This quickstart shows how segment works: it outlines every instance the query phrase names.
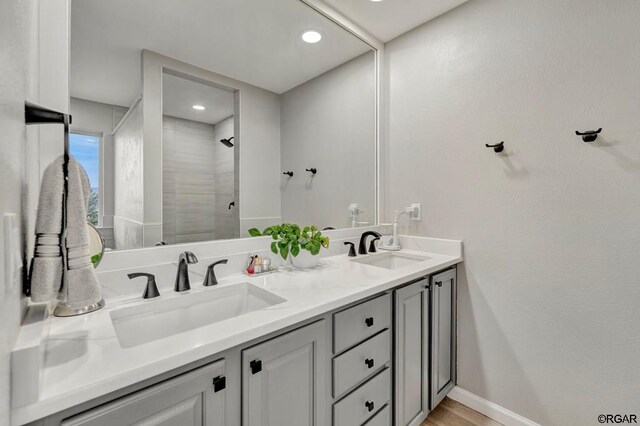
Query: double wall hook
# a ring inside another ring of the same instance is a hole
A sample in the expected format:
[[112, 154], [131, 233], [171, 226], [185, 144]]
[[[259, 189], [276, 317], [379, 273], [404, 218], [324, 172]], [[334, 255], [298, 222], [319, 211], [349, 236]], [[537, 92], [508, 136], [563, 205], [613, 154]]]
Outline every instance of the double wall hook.
[[309, 172], [311, 172], [314, 176], [317, 172], [317, 169], [315, 168], [307, 168], [309, 169], [304, 169]]
[[286, 175], [290, 177], [289, 178], [293, 177], [294, 173], [293, 171], [287, 171], [282, 173], [284, 174], [282, 175]]
[[597, 130], [591, 130], [583, 132], [575, 131], [576, 135], [581, 136], [584, 142], [592, 142], [596, 140], [598, 136], [598, 134], [602, 131], [602, 127]]
[[486, 144], [484, 145], [488, 148], [493, 148], [495, 153], [499, 153], [503, 151], [504, 149], [504, 141], [501, 141], [500, 143], [492, 145]]

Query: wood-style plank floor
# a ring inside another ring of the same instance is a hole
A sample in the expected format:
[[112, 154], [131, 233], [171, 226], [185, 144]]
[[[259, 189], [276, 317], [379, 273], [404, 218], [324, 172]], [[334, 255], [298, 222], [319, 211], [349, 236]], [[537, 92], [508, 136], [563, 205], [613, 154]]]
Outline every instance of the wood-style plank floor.
[[468, 407], [446, 397], [429, 415], [421, 426], [501, 426], [503, 425], [475, 411]]

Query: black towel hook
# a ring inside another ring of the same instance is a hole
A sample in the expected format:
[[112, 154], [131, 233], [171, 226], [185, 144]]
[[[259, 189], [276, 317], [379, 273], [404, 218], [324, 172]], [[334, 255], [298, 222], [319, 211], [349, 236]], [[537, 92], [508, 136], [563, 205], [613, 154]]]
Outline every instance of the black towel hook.
[[287, 171], [282, 173], [284, 174], [282, 175], [286, 175], [290, 177], [288, 178], [290, 178], [294, 176], [294, 172], [292, 171]]
[[486, 144], [484, 145], [488, 148], [493, 148], [494, 150], [494, 152], [499, 153], [503, 151], [504, 149], [504, 141], [501, 141], [500, 143], [492, 145]]
[[317, 169], [315, 168], [307, 168], [309, 169], [304, 169], [309, 172], [311, 172], [314, 176], [317, 172]]
[[592, 142], [596, 140], [598, 136], [598, 134], [602, 131], [602, 127], [597, 130], [590, 130], [583, 132], [575, 131], [576, 135], [581, 136], [584, 142]]

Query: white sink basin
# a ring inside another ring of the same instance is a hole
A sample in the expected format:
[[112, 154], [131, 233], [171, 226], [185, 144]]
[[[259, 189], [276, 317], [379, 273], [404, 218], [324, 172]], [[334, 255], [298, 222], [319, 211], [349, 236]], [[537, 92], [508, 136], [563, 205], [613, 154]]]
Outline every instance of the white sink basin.
[[179, 294], [165, 300], [151, 299], [139, 305], [115, 310], [110, 313], [117, 337], [122, 348], [128, 348], [160, 339], [258, 310], [287, 301], [274, 294], [248, 283], [209, 289], [192, 293]]
[[386, 253], [370, 255], [366, 257], [352, 260], [354, 262], [360, 263], [391, 270], [397, 269], [430, 259], [430, 257], [394, 252], [388, 252]]

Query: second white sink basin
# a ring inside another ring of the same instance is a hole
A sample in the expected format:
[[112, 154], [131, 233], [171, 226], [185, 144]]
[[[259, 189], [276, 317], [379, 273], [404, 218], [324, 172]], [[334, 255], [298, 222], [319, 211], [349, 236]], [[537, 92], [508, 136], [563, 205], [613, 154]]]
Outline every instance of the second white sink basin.
[[156, 300], [152, 299], [140, 305], [114, 310], [110, 314], [121, 348], [127, 348], [139, 345], [238, 316], [287, 301], [276, 295], [249, 283], [238, 284], [191, 293], [180, 294], [165, 300]]
[[392, 270], [404, 267], [412, 264], [430, 259], [430, 257], [394, 252], [387, 252], [385, 253], [370, 255], [366, 257], [352, 260], [355, 262]]

